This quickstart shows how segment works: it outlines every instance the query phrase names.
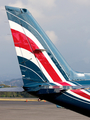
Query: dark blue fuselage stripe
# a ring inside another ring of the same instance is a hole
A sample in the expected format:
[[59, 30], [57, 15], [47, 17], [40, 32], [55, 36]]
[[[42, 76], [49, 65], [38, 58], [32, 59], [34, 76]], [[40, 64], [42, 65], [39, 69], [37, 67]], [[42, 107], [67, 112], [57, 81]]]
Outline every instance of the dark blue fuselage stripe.
[[59, 102], [61, 101], [67, 103], [69, 105], [71, 105], [79, 107], [90, 110], [90, 102], [80, 99], [75, 97], [70, 94], [69, 94], [66, 92], [62, 94], [56, 98]]
[[82, 101], [84, 103], [90, 104], [90, 102], [80, 98], [68, 93], [69, 92], [66, 92], [62, 94], [65, 94], [66, 96], [70, 96], [69, 97], [79, 101]]
[[[25, 75], [24, 80], [25, 78], [26, 77], [27, 77], [34, 81], [40, 82], [49, 81], [47, 79], [42, 72], [33, 62], [22, 57], [18, 56], [18, 60], [20, 65], [20, 70], [21, 68], [22, 75]], [[33, 72], [34, 70], [35, 72]], [[36, 72], [36, 74], [34, 73]], [[28, 68], [29, 68], [29, 69], [28, 70]], [[39, 78], [39, 76], [40, 76], [40, 77]]]

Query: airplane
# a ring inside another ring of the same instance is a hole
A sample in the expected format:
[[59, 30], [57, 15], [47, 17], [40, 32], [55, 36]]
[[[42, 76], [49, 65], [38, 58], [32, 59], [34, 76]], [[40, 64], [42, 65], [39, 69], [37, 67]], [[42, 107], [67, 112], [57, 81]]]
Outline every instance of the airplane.
[[[5, 6], [6, 11], [9, 22], [12, 35], [15, 47], [18, 60], [22, 76], [22, 79], [24, 84], [22, 88], [16, 91], [23, 91], [23, 90], [41, 99], [42, 100], [43, 99], [66, 108], [84, 115], [90, 117], [90, 73], [82, 73], [74, 71], [67, 63], [54, 45], [36, 21], [28, 10], [24, 8], [20, 8], [8, 6]], [[11, 89], [9, 88], [8, 92]], [[1, 87], [0, 91], [2, 91]], [[15, 91], [15, 88], [11, 88], [14, 89]]]

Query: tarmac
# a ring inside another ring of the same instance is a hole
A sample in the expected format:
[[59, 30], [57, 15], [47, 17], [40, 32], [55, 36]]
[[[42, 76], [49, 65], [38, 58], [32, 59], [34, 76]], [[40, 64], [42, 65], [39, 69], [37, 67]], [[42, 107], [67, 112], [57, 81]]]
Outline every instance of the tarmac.
[[26, 100], [22, 101], [11, 101], [7, 100], [7, 101], [0, 100], [0, 120], [90, 120], [90, 118], [87, 117], [77, 113], [64, 108], [57, 108], [55, 104], [50, 103], [46, 101], [38, 102], [36, 98], [35, 100], [37, 101], [24, 101]]

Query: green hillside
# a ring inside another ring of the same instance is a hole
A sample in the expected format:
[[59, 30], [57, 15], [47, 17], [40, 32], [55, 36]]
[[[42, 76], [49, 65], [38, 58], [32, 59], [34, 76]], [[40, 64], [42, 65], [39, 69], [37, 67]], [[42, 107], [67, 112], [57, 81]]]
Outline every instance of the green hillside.
[[[15, 97], [19, 98], [17, 97], [22, 98], [30, 98], [35, 97], [31, 95], [26, 92], [0, 92], [0, 97]], [[0, 88], [12, 87], [10, 85], [0, 84]], [[13, 87], [15, 87], [14, 85]]]

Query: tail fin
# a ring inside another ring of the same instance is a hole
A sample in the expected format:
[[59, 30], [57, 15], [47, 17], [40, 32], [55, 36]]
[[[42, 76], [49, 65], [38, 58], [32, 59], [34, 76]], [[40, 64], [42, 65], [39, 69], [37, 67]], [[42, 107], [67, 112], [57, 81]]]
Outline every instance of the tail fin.
[[29, 83], [34, 83], [32, 82], [40, 83], [49, 82], [54, 83], [58, 83], [63, 82], [67, 80], [68, 81], [69, 79], [68, 74], [71, 69], [67, 64], [55, 47], [53, 44], [42, 29], [41, 28], [32, 16], [27, 9], [16, 8], [7, 6], [5, 6], [8, 18], [10, 25], [11, 30], [17, 55], [21, 71], [24, 84], [25, 85]]

